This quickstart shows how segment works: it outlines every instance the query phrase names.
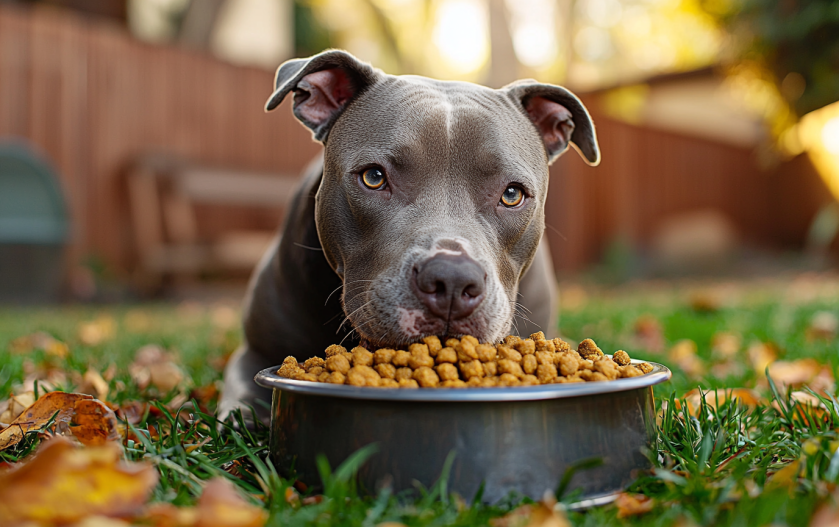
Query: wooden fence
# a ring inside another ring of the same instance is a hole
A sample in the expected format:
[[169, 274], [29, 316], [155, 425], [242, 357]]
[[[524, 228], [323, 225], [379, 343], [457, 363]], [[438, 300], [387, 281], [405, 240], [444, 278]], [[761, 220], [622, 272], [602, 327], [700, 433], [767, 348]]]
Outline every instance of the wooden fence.
[[[308, 132], [293, 119], [287, 105], [268, 116], [261, 111], [274, 80], [270, 71], [232, 66], [201, 53], [137, 42], [120, 27], [53, 10], [0, 7], [0, 137], [17, 136], [36, 144], [56, 166], [69, 201], [74, 227], [71, 255], [75, 261], [96, 254], [116, 270], [130, 269], [133, 251], [122, 176], [128, 164], [142, 154], [156, 151], [176, 154], [206, 164], [277, 173], [298, 172], [318, 151]], [[571, 152], [553, 167], [548, 209], [549, 236], [558, 270], [573, 271], [598, 260], [605, 245], [619, 235], [641, 245], [647, 242], [656, 224], [671, 213], [697, 208], [713, 208], [726, 213], [747, 241], [772, 247], [800, 247], [808, 224], [818, 207], [830, 198], [807, 162], [798, 160], [767, 172], [758, 169], [752, 151], [621, 123], [598, 114], [591, 100], [603, 152], [603, 164], [595, 169], [586, 166]], [[277, 214], [228, 211], [224, 214], [204, 214], [210, 229], [222, 229], [232, 223], [247, 224], [278, 222]]]

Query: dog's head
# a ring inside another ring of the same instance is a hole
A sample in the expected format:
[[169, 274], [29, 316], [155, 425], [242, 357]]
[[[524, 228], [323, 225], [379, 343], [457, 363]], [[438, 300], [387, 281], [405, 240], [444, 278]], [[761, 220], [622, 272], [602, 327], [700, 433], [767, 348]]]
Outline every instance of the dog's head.
[[548, 187], [548, 165], [573, 144], [590, 165], [600, 161], [593, 123], [581, 102], [565, 88], [523, 80], [498, 90], [462, 82], [443, 82], [422, 77], [387, 75], [341, 51], [328, 51], [310, 58], [288, 61], [277, 70], [275, 90], [265, 107], [273, 110], [289, 92], [294, 92], [293, 113], [325, 145], [323, 177], [316, 198], [316, 226], [327, 261], [344, 282], [343, 305], [348, 319], [361, 337], [375, 344], [404, 344], [426, 335], [474, 335], [482, 341], [497, 341], [511, 329], [519, 280], [532, 261], [544, 229], [544, 205]]

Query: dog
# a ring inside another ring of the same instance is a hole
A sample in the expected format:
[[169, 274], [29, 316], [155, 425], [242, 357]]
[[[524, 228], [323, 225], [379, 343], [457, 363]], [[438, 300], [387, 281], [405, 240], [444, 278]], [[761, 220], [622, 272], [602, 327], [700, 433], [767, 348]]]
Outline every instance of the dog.
[[556, 326], [556, 287], [550, 255], [543, 233], [550, 164], [572, 145], [589, 165], [598, 165], [600, 156], [594, 125], [584, 105], [566, 88], [525, 79], [496, 90], [465, 82], [440, 81], [418, 76], [390, 76], [341, 50], [329, 50], [306, 59], [288, 60], [277, 69], [274, 92], [266, 103], [266, 112], [274, 109], [292, 92], [294, 114], [324, 146], [323, 156], [311, 165], [289, 208], [282, 232], [255, 270], [243, 305], [244, 342], [226, 365], [220, 413], [252, 405], [259, 419], [267, 422], [270, 391], [255, 385], [253, 375], [291, 355], [301, 361], [321, 353], [331, 343], [360, 344], [371, 349], [409, 344], [427, 335], [456, 336], [471, 334], [483, 342], [496, 342], [513, 331], [523, 336], [542, 329], [550, 337]]

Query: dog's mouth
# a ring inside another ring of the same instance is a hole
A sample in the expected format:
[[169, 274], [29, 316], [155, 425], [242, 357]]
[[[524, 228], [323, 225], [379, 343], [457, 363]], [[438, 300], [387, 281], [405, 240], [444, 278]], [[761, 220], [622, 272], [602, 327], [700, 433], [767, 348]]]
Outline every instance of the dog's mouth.
[[428, 336], [436, 336], [444, 341], [448, 338], [459, 338], [470, 334], [483, 342], [491, 340], [487, 334], [487, 325], [481, 316], [474, 315], [465, 319], [455, 320], [445, 320], [432, 314], [425, 313], [419, 309], [405, 308], [399, 307], [397, 319], [399, 330], [394, 332], [381, 335], [378, 338], [363, 328], [353, 326], [359, 338], [359, 345], [368, 349], [393, 348], [403, 347], [412, 343], [417, 342]]

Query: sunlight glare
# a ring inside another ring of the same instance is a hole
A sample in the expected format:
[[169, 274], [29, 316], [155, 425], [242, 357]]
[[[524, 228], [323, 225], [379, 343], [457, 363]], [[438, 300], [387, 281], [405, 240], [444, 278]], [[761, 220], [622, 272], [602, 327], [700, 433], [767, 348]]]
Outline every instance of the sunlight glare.
[[556, 59], [558, 45], [556, 36], [555, 19], [555, 3], [547, 0], [507, 0], [506, 4], [511, 16], [511, 28], [515, 53], [520, 62], [525, 65], [536, 68], [543, 68], [548, 66]]
[[827, 121], [822, 128], [821, 137], [824, 147], [832, 154], [839, 155], [839, 116], [836, 116]]
[[436, 13], [436, 19], [433, 34], [433, 41], [448, 66], [457, 72], [463, 74], [472, 72], [480, 68], [488, 58], [489, 52], [488, 27], [488, 17], [484, 3], [477, 0], [446, 0], [441, 4]]

